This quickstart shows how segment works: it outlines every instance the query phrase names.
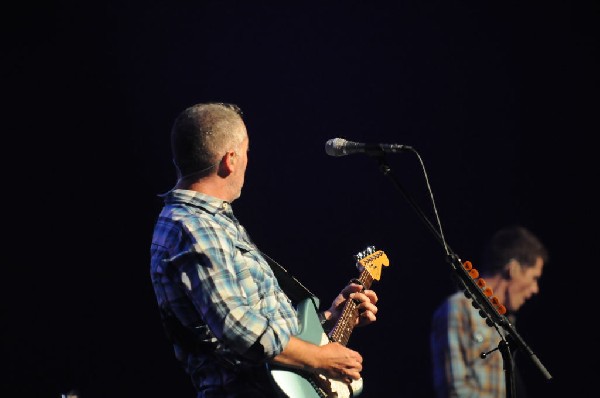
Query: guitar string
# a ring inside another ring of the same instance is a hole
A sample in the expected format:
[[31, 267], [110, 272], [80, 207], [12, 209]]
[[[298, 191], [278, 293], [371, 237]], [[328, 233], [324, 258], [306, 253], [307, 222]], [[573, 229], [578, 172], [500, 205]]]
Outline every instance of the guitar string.
[[[334, 340], [339, 342], [344, 345], [347, 345], [350, 335], [350, 333], [354, 327], [353, 323], [351, 326], [350, 322], [354, 316], [357, 305], [354, 301], [348, 301], [348, 305], [344, 309], [342, 315], [340, 324], [343, 326], [350, 326], [349, 328], [345, 329], [341, 327], [335, 328], [331, 336], [335, 335]], [[359, 277], [358, 280], [361, 284], [367, 288], [371, 286], [373, 278], [371, 276], [366, 270], [364, 270]]]

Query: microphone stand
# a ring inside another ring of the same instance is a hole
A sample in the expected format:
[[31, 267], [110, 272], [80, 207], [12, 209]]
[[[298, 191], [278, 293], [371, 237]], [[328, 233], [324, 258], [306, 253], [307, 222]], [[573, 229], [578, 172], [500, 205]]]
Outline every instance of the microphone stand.
[[513, 359], [510, 347], [506, 339], [501, 339], [501, 340], [498, 346], [502, 356], [503, 360], [503, 368], [505, 376], [505, 383], [506, 387], [507, 397], [512, 397], [516, 396], [516, 392], [514, 380], [514, 366]]
[[[474, 307], [479, 309], [479, 314], [486, 319], [487, 326], [501, 326], [517, 347], [527, 353], [546, 379], [552, 379], [551, 375], [534, 353], [515, 329], [507, 317], [499, 313], [495, 306], [476, 283], [473, 277], [463, 265], [459, 257], [449, 248], [441, 235], [414, 200], [401, 185], [393, 174], [382, 149], [378, 148], [373, 148], [365, 153], [378, 161], [380, 171], [388, 177], [418, 215], [421, 220], [446, 251], [446, 259], [449, 263], [455, 276], [462, 286], [466, 296], [472, 300]], [[508, 343], [503, 337], [498, 347], [501, 352], [504, 365], [507, 398], [513, 398], [515, 393], [513, 361], [511, 351]]]

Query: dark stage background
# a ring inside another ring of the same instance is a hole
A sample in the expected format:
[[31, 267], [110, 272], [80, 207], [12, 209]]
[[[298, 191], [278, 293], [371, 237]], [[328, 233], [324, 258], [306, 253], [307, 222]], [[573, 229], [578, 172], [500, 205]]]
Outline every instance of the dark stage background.
[[[378, 323], [355, 331], [349, 343], [364, 355], [364, 397], [432, 397], [428, 337], [431, 312], [454, 287], [442, 247], [374, 159], [364, 155], [330, 157], [323, 151], [326, 140], [337, 137], [359, 142], [399, 143], [414, 146], [423, 160], [448, 245], [463, 259], [478, 264], [482, 244], [495, 229], [518, 221], [536, 232], [546, 243], [552, 256], [541, 282], [541, 294], [525, 304], [518, 324], [521, 335], [554, 378], [549, 383], [526, 356], [520, 360], [532, 397], [585, 396], [596, 377], [582, 362], [595, 361], [596, 344], [590, 323], [597, 313], [594, 295], [597, 240], [595, 206], [598, 117], [598, 2], [553, 0], [525, 2], [438, 1], [306, 2], [292, 6], [274, 2], [88, 2], [18, 3], [2, 13], [3, 50], [4, 258], [2, 321], [2, 396], [56, 397], [76, 386], [84, 397], [193, 397], [191, 385], [178, 366], [161, 328], [149, 278], [149, 247], [153, 224], [162, 202], [155, 195], [171, 188], [176, 178], [170, 161], [169, 130], [176, 113], [193, 103], [212, 100], [238, 103], [244, 110], [251, 140], [250, 160], [245, 189], [233, 208], [260, 247], [284, 265], [326, 303], [356, 274], [352, 255], [370, 244], [385, 251], [391, 263], [375, 286], [380, 297]], [[423, 169], [413, 152], [387, 156], [392, 174], [433, 223], [435, 219]]]

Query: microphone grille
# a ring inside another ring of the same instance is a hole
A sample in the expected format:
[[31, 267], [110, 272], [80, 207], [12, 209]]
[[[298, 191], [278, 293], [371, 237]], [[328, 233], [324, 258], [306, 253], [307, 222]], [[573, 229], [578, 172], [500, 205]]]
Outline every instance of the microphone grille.
[[341, 156], [345, 155], [345, 150], [344, 152], [345, 147], [348, 142], [347, 140], [340, 138], [334, 138], [328, 140], [325, 145], [325, 150], [328, 155], [333, 156]]

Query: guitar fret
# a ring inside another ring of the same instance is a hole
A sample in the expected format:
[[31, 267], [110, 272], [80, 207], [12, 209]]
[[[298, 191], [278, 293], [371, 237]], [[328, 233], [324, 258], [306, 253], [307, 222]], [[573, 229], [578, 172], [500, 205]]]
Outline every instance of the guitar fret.
[[[346, 302], [346, 303], [343, 309], [342, 314], [338, 320], [338, 322], [330, 333], [330, 339], [343, 345], [347, 345], [351, 334], [353, 330], [356, 316], [357, 305], [354, 301], [350, 300]], [[370, 288], [373, 278], [367, 270], [363, 270], [357, 280], [363, 285], [364, 289]]]

